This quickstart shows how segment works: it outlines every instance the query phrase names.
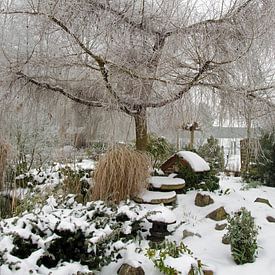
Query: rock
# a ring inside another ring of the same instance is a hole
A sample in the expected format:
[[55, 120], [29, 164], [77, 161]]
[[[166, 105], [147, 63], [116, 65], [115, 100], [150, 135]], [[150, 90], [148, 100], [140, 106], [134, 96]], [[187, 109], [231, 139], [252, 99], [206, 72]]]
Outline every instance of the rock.
[[164, 192], [160, 192], [154, 191], [144, 190], [143, 192], [133, 198], [137, 203], [141, 203], [160, 204], [170, 204], [175, 202], [177, 198], [177, 195], [175, 191]]
[[214, 203], [214, 200], [208, 195], [203, 195], [199, 193], [198, 192], [195, 198], [195, 205], [201, 207], [207, 206], [208, 205]]
[[227, 245], [230, 244], [230, 240], [228, 236], [225, 234], [222, 239], [222, 243]]
[[118, 273], [118, 275], [145, 275], [145, 273], [141, 266], [137, 267], [134, 267], [130, 265], [126, 264], [121, 264], [123, 265], [119, 268]]
[[[214, 272], [211, 270], [202, 270], [203, 274], [202, 272], [202, 275], [214, 275]], [[192, 267], [188, 273], [188, 275], [190, 275], [197, 274], [197, 272], [196, 274], [194, 270]]]
[[203, 275], [214, 275], [214, 272], [211, 270], [203, 270]]
[[257, 197], [259, 198], [255, 198], [257, 199], [253, 202], [257, 202], [264, 203], [271, 207], [272, 208], [273, 208], [269, 201], [267, 199], [261, 198]]
[[224, 207], [219, 207], [221, 208], [218, 208], [207, 215], [206, 217], [216, 221], [220, 221], [226, 219], [228, 214], [225, 210]]
[[196, 236], [201, 238], [201, 235], [200, 234], [191, 232], [187, 230], [184, 230], [182, 234], [182, 239], [184, 239], [188, 237]]
[[220, 231], [225, 229], [227, 225], [226, 223], [222, 224], [216, 224], [215, 229], [219, 231]]
[[267, 216], [266, 219], [269, 221], [267, 222], [274, 223], [275, 223], [275, 218], [271, 216]]

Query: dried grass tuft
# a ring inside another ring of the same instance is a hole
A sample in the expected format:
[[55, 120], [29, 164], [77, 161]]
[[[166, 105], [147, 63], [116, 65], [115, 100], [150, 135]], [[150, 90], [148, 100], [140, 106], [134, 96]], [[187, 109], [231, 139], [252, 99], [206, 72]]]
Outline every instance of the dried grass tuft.
[[4, 182], [4, 176], [7, 164], [7, 161], [9, 149], [9, 145], [7, 143], [0, 139], [0, 190], [2, 190]]
[[92, 200], [100, 200], [118, 203], [123, 200], [130, 198], [138, 194], [142, 189], [148, 187], [149, 169], [151, 165], [149, 158], [145, 153], [138, 152], [125, 146], [117, 146], [108, 151], [100, 158], [93, 175], [94, 179], [94, 185], [92, 189], [92, 194], [91, 196]]

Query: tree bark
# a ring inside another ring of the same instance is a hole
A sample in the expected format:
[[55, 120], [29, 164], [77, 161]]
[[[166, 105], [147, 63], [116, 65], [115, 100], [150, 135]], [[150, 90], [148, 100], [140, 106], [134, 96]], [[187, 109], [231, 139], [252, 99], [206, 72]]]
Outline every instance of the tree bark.
[[146, 108], [143, 108], [139, 113], [134, 115], [135, 124], [136, 138], [136, 149], [140, 151], [146, 151], [148, 143], [148, 138], [147, 119], [147, 115]]

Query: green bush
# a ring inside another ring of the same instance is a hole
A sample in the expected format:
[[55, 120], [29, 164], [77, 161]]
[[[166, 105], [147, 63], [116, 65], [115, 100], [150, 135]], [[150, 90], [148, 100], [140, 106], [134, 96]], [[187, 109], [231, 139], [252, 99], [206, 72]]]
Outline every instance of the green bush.
[[182, 178], [185, 180], [186, 184], [184, 189], [186, 191], [194, 189], [201, 189], [205, 191], [211, 191], [211, 192], [216, 190], [219, 189], [219, 178], [215, 175], [213, 170], [207, 171], [205, 172], [195, 173], [190, 167], [181, 165], [182, 164], [178, 163], [179, 170], [178, 175], [178, 177]]
[[158, 137], [154, 134], [149, 135], [149, 139], [147, 147], [147, 152], [150, 154], [154, 168], [158, 168], [164, 161], [172, 155], [175, 151], [172, 144], [171, 144], [163, 137]]
[[218, 140], [216, 139], [212, 136], [211, 136], [207, 139], [207, 143], [204, 144], [198, 148], [197, 153], [208, 162], [212, 170], [216, 173], [224, 170], [224, 153], [222, 147], [218, 145]]
[[241, 208], [238, 212], [235, 212], [233, 216], [228, 218], [228, 223], [227, 230], [228, 228], [227, 236], [229, 240], [231, 247], [231, 252], [234, 260], [237, 264], [241, 264], [250, 263], [254, 262], [258, 247], [257, 243], [257, 239], [258, 231], [259, 227], [255, 225], [254, 219], [249, 211], [245, 208]]
[[[177, 246], [175, 242], [163, 241], [165, 242], [159, 243], [154, 243], [152, 247], [146, 250], [146, 255], [163, 274], [170, 275], [178, 274], [178, 272], [175, 268], [165, 265], [165, 264], [164, 260], [169, 256], [175, 258], [179, 258], [182, 254], [187, 254], [193, 257], [193, 252], [184, 244], [182, 242]], [[197, 266], [192, 266], [190, 267], [190, 271], [188, 274], [192, 275], [203, 274], [201, 261], [197, 259]]]
[[275, 129], [271, 132], [263, 132], [259, 140], [260, 150], [257, 158], [255, 162], [250, 164], [247, 171], [242, 174], [243, 181], [252, 182], [261, 182], [266, 185], [270, 186], [275, 187]]

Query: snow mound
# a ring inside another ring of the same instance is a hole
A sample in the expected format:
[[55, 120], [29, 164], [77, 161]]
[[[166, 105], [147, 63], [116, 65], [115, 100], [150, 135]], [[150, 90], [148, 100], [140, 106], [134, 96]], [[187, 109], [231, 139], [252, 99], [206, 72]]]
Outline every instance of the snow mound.
[[175, 215], [171, 210], [166, 207], [162, 206], [159, 206], [151, 210], [153, 211], [151, 215], [150, 213], [147, 218], [149, 220], [153, 221], [157, 221], [169, 224], [174, 223], [175, 223], [177, 219]]
[[169, 199], [177, 195], [175, 191], [167, 192], [158, 192], [146, 190], [140, 196], [145, 202], [149, 202], [156, 199]]

